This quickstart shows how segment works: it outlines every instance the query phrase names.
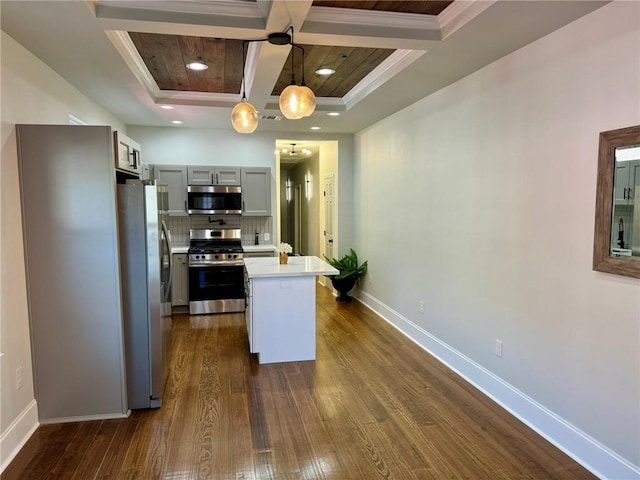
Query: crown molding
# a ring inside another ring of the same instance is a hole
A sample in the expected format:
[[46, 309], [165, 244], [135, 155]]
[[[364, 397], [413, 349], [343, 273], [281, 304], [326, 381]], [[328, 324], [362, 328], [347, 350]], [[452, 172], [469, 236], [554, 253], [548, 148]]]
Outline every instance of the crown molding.
[[160, 91], [154, 79], [144, 63], [128, 33], [124, 31], [105, 30], [105, 33], [136, 78], [143, 86], [149, 95], [154, 99]]
[[456, 0], [439, 15], [438, 19], [441, 27], [442, 39], [444, 39], [468, 23], [496, 3], [497, 0]]
[[426, 53], [426, 51], [410, 50], [397, 50], [382, 62], [342, 98], [348, 111], [355, 105], [409, 65]]
[[441, 39], [440, 23], [437, 16], [392, 12], [370, 11], [357, 9], [322, 7], [311, 7], [300, 31], [301, 36], [305, 34], [313, 34], [338, 35], [347, 38], [364, 38], [395, 39], [396, 43], [402, 43], [402, 41], [436, 41]]
[[407, 13], [345, 8], [339, 8], [312, 6], [306, 19], [305, 22], [314, 22], [328, 24], [346, 24], [352, 26], [365, 26], [379, 28], [385, 28], [404, 29], [411, 30], [415, 29], [422, 30], [440, 30], [440, 24], [437, 16]]
[[127, 32], [119, 31], [105, 31], [108, 37], [114, 45], [117, 50], [136, 78], [145, 89], [152, 100], [157, 104], [170, 104], [203, 106], [226, 107], [231, 108], [241, 99], [238, 94], [219, 93], [199, 92], [183, 92], [168, 90], [160, 90], [134, 45]]

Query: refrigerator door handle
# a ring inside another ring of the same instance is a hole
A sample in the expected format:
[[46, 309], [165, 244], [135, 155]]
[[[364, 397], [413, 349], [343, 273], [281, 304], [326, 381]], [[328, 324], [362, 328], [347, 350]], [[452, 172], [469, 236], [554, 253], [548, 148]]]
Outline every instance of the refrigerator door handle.
[[167, 247], [169, 262], [169, 275], [168, 282], [166, 288], [164, 292], [164, 302], [169, 301], [169, 297], [171, 289], [173, 272], [173, 260], [171, 250], [171, 239], [170, 232], [164, 220], [162, 220], [162, 230]]

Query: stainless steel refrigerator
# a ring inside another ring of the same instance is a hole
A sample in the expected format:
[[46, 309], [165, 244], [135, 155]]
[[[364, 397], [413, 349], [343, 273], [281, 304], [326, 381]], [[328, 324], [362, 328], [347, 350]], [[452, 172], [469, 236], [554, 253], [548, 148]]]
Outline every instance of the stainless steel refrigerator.
[[171, 334], [171, 255], [170, 234], [165, 222], [168, 210], [168, 186], [153, 180], [132, 180], [118, 186], [118, 214], [122, 295], [128, 406], [132, 409], [160, 407], [168, 371]]

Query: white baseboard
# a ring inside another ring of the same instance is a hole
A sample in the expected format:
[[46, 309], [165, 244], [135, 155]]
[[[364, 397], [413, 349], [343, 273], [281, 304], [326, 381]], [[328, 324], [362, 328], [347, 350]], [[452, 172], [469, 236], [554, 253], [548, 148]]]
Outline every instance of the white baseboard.
[[0, 437], [0, 473], [2, 473], [14, 458], [39, 426], [38, 419], [37, 403], [34, 399], [12, 423]]
[[354, 297], [418, 345], [427, 351], [517, 418], [594, 474], [600, 478], [614, 480], [640, 479], [640, 467], [632, 464], [545, 407], [529, 397], [491, 372], [421, 328], [408, 319], [364, 291], [356, 291]]

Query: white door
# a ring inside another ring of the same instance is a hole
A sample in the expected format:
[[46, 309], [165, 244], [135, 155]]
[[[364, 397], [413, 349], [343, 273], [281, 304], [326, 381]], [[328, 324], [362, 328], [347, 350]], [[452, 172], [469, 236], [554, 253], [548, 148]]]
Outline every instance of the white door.
[[334, 258], [334, 218], [335, 214], [334, 209], [334, 174], [329, 174], [324, 177], [324, 210], [325, 214], [324, 237], [324, 255], [329, 258]]

